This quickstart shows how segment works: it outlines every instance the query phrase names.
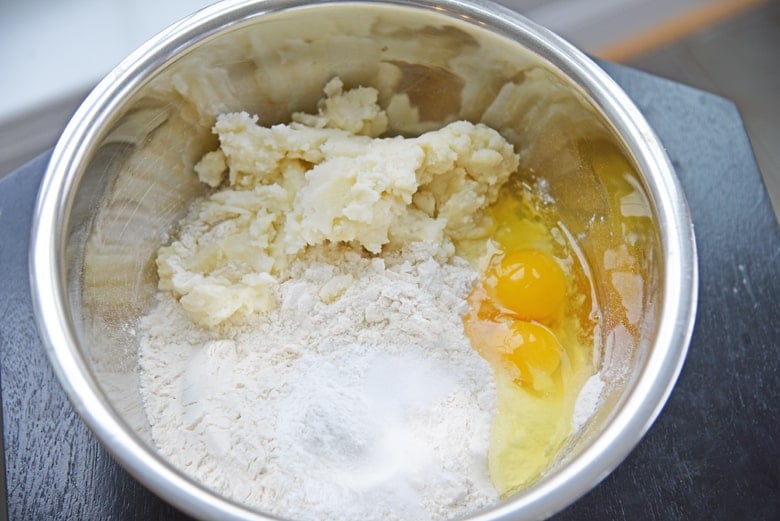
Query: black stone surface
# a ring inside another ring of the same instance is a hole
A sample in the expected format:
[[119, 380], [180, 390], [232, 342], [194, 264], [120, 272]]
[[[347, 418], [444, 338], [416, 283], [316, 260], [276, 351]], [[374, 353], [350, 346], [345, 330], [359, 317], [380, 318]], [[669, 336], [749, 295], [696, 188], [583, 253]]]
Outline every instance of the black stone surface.
[[[736, 107], [725, 99], [611, 64], [602, 64], [639, 106], [664, 143], [685, 189], [693, 215], [700, 258], [700, 288], [698, 317], [688, 358], [676, 388], [658, 420], [628, 458], [600, 484], [572, 506], [555, 516], [555, 520], [743, 520], [780, 520], [780, 439], [779, 375], [780, 317], [780, 234]], [[31, 214], [37, 189], [49, 156], [43, 155], [0, 182], [0, 353], [8, 515], [11, 520], [73, 519], [128, 520], [189, 520], [130, 477], [97, 442], [68, 402], [49, 365], [33, 319], [28, 281], [27, 254]]]

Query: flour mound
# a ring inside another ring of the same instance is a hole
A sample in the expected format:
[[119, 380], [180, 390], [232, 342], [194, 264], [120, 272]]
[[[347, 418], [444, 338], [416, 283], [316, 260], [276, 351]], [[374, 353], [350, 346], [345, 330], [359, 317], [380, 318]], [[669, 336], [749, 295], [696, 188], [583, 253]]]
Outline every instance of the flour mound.
[[491, 368], [471, 347], [460, 320], [476, 273], [457, 256], [444, 263], [436, 259], [436, 247], [416, 242], [384, 258], [372, 258], [343, 245], [314, 247], [290, 266], [291, 278], [277, 286], [278, 308], [235, 326], [207, 330], [193, 324], [170, 294], [160, 293], [158, 306], [144, 319], [140, 361], [142, 389], [154, 439], [163, 454], [192, 477], [228, 497], [275, 515], [304, 519], [361, 520], [454, 519], [499, 500], [489, 478], [486, 457], [496, 396]]

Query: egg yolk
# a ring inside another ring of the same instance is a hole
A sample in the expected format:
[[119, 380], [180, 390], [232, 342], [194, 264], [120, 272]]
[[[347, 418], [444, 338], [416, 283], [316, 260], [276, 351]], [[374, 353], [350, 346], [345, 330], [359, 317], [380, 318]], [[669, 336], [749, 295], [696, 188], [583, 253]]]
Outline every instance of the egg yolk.
[[514, 321], [510, 327], [512, 334], [510, 342], [511, 350], [503, 354], [503, 358], [517, 370], [515, 379], [517, 383], [532, 390], [545, 393], [553, 391], [555, 384], [555, 374], [561, 364], [562, 348], [555, 335], [548, 329], [541, 324], [523, 321]]
[[538, 250], [521, 250], [507, 253], [494, 266], [486, 282], [488, 289], [502, 306], [515, 313], [519, 319], [528, 321], [533, 320], [549, 324], [559, 316], [565, 299], [567, 284], [563, 270], [551, 256]]

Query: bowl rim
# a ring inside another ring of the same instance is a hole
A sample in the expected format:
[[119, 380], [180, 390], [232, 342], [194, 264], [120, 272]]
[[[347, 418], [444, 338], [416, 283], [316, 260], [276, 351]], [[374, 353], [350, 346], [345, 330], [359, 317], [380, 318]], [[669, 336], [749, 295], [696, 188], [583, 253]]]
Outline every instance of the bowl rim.
[[617, 132], [636, 162], [658, 218], [660, 242], [663, 252], [664, 275], [656, 341], [663, 349], [652, 349], [634, 385], [593, 444], [536, 484], [487, 511], [474, 514], [470, 519], [482, 521], [515, 519], [519, 511], [530, 520], [548, 517], [574, 502], [606, 477], [634, 448], [663, 408], [681, 371], [692, 334], [697, 304], [698, 276], [696, 245], [690, 213], [680, 184], [659, 139], [629, 97], [593, 60], [558, 36], [512, 10], [484, 0], [227, 0], [203, 9], [171, 25], [135, 50], [98, 84], [75, 113], [53, 151], [36, 203], [31, 233], [29, 267], [34, 314], [50, 362], [73, 407], [105, 447], [130, 474], [168, 502], [194, 517], [219, 519], [264, 520], [280, 518], [250, 510], [193, 481], [162, 458], [127, 426], [105, 396], [79, 349], [65, 284], [67, 267], [63, 265], [66, 224], [86, 156], [99, 139], [111, 114], [156, 72], [186, 48], [197, 45], [237, 24], [292, 9], [354, 4], [421, 9], [473, 25], [524, 44], [532, 52], [551, 63], [585, 92]]

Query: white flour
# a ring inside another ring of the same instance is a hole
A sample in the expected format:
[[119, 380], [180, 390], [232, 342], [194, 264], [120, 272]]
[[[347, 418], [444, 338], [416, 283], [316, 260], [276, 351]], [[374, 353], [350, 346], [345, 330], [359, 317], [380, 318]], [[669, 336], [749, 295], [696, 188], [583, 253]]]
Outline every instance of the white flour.
[[140, 356], [142, 389], [155, 443], [172, 462], [200, 481], [227, 496], [272, 514], [300, 519], [377, 520], [400, 519], [447, 519], [495, 503], [499, 498], [488, 476], [487, 457], [490, 425], [495, 406], [494, 382], [489, 365], [471, 348], [460, 321], [476, 272], [457, 257], [445, 262], [440, 251], [415, 243], [398, 253], [371, 260], [343, 247], [315, 247], [292, 266], [293, 278], [278, 287], [278, 307], [242, 326], [223, 326], [216, 333], [192, 325], [175, 299], [161, 292], [158, 306], [142, 323], [143, 336]]

